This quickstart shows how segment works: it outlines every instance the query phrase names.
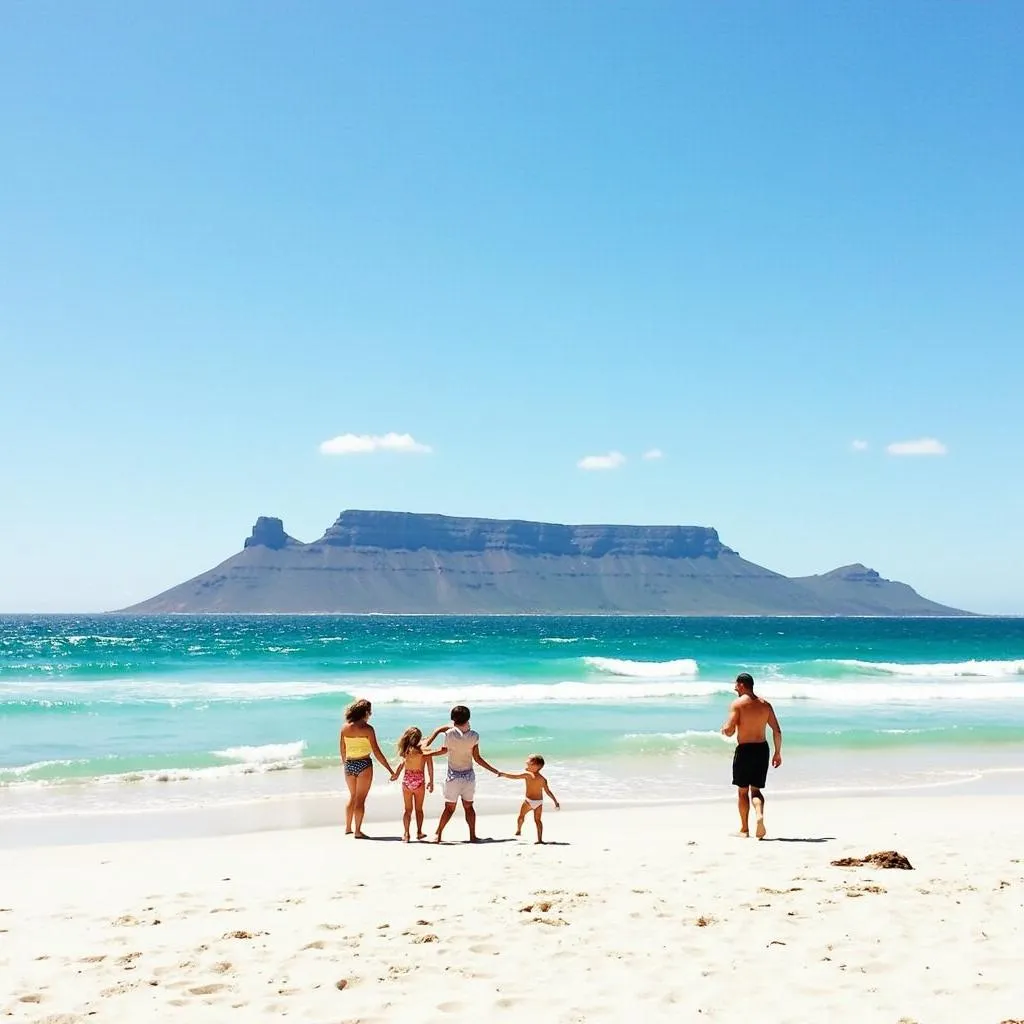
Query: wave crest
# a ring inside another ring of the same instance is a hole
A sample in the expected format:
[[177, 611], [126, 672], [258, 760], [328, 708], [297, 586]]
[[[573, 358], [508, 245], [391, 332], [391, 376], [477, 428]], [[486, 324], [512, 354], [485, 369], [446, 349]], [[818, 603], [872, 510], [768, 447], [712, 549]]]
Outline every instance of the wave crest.
[[260, 745], [254, 746], [240, 746], [227, 748], [223, 750], [213, 751], [214, 756], [247, 764], [266, 764], [276, 762], [296, 761], [300, 759], [307, 746], [305, 741], [299, 740], [292, 742]]
[[1024, 675], [1024, 659], [1012, 660], [971, 660], [953, 663], [911, 663], [875, 662], [853, 659], [838, 659], [833, 663], [862, 672], [889, 676], [893, 675], [915, 678], [1001, 678]]
[[648, 679], [665, 679], [683, 676], [693, 676], [698, 674], [698, 663], [693, 659], [681, 659], [666, 661], [644, 661], [599, 657], [583, 657], [583, 662], [590, 667], [611, 675], [633, 678]]

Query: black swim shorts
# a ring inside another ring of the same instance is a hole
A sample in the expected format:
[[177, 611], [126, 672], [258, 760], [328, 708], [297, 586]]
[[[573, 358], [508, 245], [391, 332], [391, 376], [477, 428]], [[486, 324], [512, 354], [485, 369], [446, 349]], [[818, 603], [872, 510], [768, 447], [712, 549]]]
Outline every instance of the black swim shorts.
[[747, 787], [764, 788], [766, 781], [770, 757], [769, 745], [767, 741], [750, 743], [741, 743], [737, 745], [734, 755], [732, 773], [732, 781], [734, 786], [745, 788]]

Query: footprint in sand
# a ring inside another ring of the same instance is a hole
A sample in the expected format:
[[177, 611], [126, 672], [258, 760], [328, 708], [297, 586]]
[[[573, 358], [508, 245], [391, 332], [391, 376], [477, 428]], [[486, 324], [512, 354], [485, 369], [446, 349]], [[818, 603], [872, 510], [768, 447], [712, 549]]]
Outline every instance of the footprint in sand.
[[31, 993], [20, 997], [18, 1002], [36, 1004], [41, 1002], [43, 997], [40, 993]]
[[188, 990], [189, 994], [196, 996], [204, 996], [214, 994], [227, 988], [227, 984], [217, 983], [210, 983], [193, 987]]
[[466, 1004], [458, 1001], [448, 1001], [437, 1005], [436, 1009], [443, 1013], [459, 1013], [466, 1008]]

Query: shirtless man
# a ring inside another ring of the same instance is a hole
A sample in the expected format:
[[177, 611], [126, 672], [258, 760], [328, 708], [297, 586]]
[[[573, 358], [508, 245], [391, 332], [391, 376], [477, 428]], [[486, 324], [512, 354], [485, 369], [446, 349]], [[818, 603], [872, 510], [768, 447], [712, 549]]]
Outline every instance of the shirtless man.
[[771, 727], [775, 751], [770, 762], [775, 769], [782, 765], [782, 731], [771, 704], [755, 695], [753, 676], [744, 672], [737, 676], [734, 689], [739, 698], [731, 704], [729, 715], [721, 731], [727, 738], [737, 734], [737, 745], [733, 759], [732, 782], [738, 789], [738, 804], [741, 827], [739, 836], [749, 838], [749, 810], [753, 802], [756, 816], [756, 838], [761, 841], [766, 835], [764, 819], [764, 796], [762, 792], [767, 776], [769, 761], [769, 746], [765, 736], [766, 727]]
[[459, 800], [461, 799], [470, 835], [470, 842], [477, 842], [474, 800], [476, 784], [474, 762], [498, 776], [499, 771], [483, 759], [479, 749], [480, 735], [470, 728], [470, 712], [467, 707], [459, 705], [451, 709], [451, 726], [440, 726], [432, 733], [425, 746], [429, 747], [439, 735], [444, 734], [443, 746], [435, 751], [426, 750], [424, 754], [447, 754], [447, 770], [443, 793], [445, 805], [436, 832], [435, 843], [441, 843], [444, 829], [454, 814]]

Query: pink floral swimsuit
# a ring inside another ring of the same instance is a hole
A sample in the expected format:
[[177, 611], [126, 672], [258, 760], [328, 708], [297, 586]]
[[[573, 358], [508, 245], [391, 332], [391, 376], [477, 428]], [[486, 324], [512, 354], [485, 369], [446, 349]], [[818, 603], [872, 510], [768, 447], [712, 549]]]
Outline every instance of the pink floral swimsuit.
[[406, 769], [403, 774], [403, 780], [402, 784], [404, 789], [410, 792], [415, 792], [423, 788], [424, 784], [424, 770], [416, 770]]

